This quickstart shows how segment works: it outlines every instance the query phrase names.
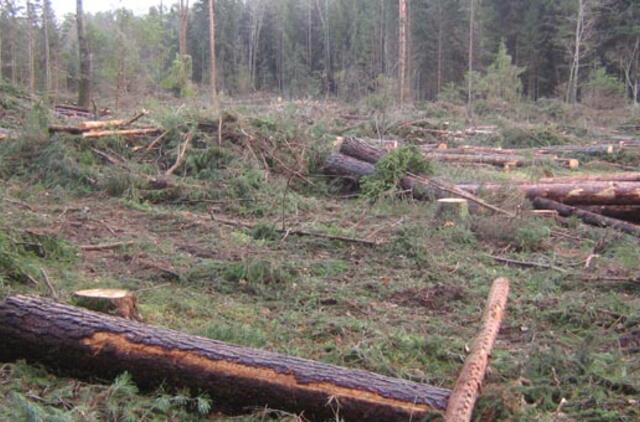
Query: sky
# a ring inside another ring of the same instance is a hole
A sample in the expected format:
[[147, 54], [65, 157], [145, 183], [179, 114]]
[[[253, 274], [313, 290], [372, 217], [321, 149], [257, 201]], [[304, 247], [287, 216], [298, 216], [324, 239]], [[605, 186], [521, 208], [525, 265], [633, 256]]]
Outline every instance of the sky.
[[[137, 14], [146, 13], [150, 6], [156, 5], [160, 3], [160, 0], [132, 0], [128, 1], [122, 0], [85, 0], [83, 1], [85, 12], [96, 13], [94, 12], [103, 11], [125, 7], [132, 10]], [[76, 5], [76, 0], [52, 0], [52, 3], [56, 16], [61, 17], [68, 13], [75, 13]], [[173, 2], [170, 0], [164, 0], [164, 4], [168, 5]]]

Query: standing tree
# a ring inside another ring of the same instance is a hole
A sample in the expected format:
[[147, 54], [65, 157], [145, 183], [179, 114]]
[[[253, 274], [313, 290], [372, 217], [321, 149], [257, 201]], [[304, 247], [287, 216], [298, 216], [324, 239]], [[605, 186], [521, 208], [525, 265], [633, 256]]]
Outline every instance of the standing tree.
[[52, 78], [51, 73], [51, 61], [50, 44], [49, 23], [49, 19], [51, 11], [51, 7], [50, 0], [43, 0], [43, 6], [42, 19], [44, 38], [44, 48], [45, 86], [45, 95], [49, 96], [51, 88], [51, 82]]
[[78, 104], [83, 107], [88, 108], [91, 102], [91, 60], [89, 46], [85, 31], [83, 8], [83, 4], [82, 0], [77, 0], [76, 5], [77, 8], [76, 15], [77, 30], [78, 36], [79, 60], [80, 64], [79, 69]]
[[34, 6], [29, 0], [26, 5], [27, 7], [27, 27], [28, 43], [27, 47], [28, 53], [28, 64], [29, 86], [29, 92], [32, 97], [35, 96], [36, 87], [35, 52], [35, 38], [33, 29], [34, 27]]
[[473, 97], [473, 69], [474, 47], [474, 39], [475, 17], [475, 0], [470, 0], [469, 23], [469, 30], [468, 63], [468, 77], [467, 96], [469, 112], [471, 112], [472, 101]]
[[210, 52], [210, 82], [211, 100], [217, 111], [219, 111], [219, 101], [217, 93], [217, 65], [216, 58], [215, 35], [216, 29], [214, 0], [209, 0], [209, 30]]
[[400, 102], [402, 105], [405, 101], [408, 93], [407, 80], [407, 24], [408, 20], [407, 15], [407, 0], [399, 0], [399, 69], [400, 91]]
[[189, 15], [189, 0], [180, 0], [178, 13], [179, 13], [179, 54], [182, 60], [184, 60], [184, 57], [188, 55], [187, 40], [188, 33]]

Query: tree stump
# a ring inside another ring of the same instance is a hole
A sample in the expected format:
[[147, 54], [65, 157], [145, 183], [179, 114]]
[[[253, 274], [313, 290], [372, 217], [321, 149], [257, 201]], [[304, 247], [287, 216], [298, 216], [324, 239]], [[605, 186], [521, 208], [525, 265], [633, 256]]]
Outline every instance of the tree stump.
[[440, 224], [447, 225], [451, 224], [456, 225], [464, 223], [469, 218], [469, 205], [467, 199], [457, 198], [444, 198], [437, 201], [436, 219]]
[[78, 306], [95, 311], [103, 313], [116, 315], [129, 320], [141, 320], [137, 308], [137, 299], [134, 294], [126, 290], [120, 289], [93, 289], [89, 290], [76, 291], [74, 294], [74, 301]]

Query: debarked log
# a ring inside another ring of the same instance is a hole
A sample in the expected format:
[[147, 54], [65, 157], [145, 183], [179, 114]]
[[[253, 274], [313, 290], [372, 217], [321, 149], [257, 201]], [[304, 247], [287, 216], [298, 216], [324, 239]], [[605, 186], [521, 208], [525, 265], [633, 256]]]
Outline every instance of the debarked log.
[[441, 413], [447, 406], [450, 391], [436, 387], [260, 350], [241, 347], [105, 315], [32, 297], [13, 296], [0, 303], [0, 361], [22, 360], [42, 363], [59, 371], [82, 377], [112, 378], [127, 370], [140, 386], [149, 388], [163, 384], [176, 388], [186, 387], [196, 392], [207, 392], [222, 412], [238, 413], [266, 407], [299, 413], [314, 420], [326, 420], [338, 416], [348, 421], [400, 421], [419, 420], [432, 413]]

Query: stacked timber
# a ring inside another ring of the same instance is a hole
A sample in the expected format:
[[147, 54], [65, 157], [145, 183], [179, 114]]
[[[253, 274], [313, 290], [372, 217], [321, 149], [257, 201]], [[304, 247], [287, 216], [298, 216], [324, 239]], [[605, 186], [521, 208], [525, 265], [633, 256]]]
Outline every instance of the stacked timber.
[[[635, 235], [640, 235], [640, 231], [635, 224], [640, 222], [640, 173], [635, 172], [598, 175], [576, 176], [542, 179], [537, 183], [466, 185], [449, 186], [443, 182], [409, 174], [400, 180], [400, 186], [418, 199], [439, 199], [453, 196], [478, 202], [478, 195], [484, 192], [492, 193], [513, 189], [520, 192], [539, 209], [556, 211], [560, 216], [576, 216], [588, 224], [604, 227], [609, 227]], [[389, 151], [363, 139], [353, 138], [344, 138], [339, 140], [339, 151], [328, 158], [325, 169], [328, 174], [347, 177], [357, 180], [361, 177], [373, 174], [375, 170], [375, 164]], [[512, 150], [502, 150], [485, 147], [464, 148], [449, 150], [436, 148], [423, 150], [427, 159], [439, 159], [446, 161], [464, 160], [488, 163], [520, 165], [519, 158], [512, 156]], [[464, 197], [465, 193], [473, 197]]]
[[[553, 155], [543, 154], [534, 154], [530, 151], [504, 150], [498, 148], [480, 147], [465, 147], [450, 149], [444, 144], [433, 144], [420, 147], [426, 158], [430, 160], [471, 165], [490, 165], [505, 168], [521, 167], [553, 163], [573, 169], [578, 168], [580, 163], [577, 159], [563, 158]], [[337, 139], [340, 153], [371, 163], [377, 162], [388, 150], [397, 148], [401, 144], [397, 141], [385, 141], [385, 148], [381, 148], [373, 140], [351, 137]], [[523, 154], [531, 154], [530, 158]]]

